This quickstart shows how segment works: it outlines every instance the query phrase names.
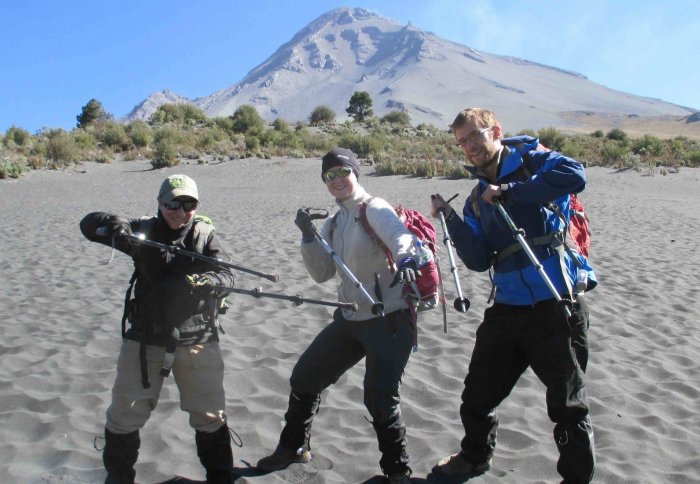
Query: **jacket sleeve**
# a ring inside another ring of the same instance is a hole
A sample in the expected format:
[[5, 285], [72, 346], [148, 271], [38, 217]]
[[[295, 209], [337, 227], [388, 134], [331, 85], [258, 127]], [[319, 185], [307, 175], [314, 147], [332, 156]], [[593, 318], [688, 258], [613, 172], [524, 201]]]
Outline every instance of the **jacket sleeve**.
[[[230, 288], [234, 287], [234, 278], [231, 269], [213, 264], [212, 265], [212, 270], [206, 272], [205, 274], [217, 280], [219, 286]], [[218, 259], [228, 259], [228, 258], [219, 238], [213, 230], [203, 251], [203, 255]]]
[[406, 258], [412, 258], [417, 264], [419, 255], [416, 245], [417, 237], [408, 230], [396, 214], [395, 210], [389, 203], [382, 199], [375, 197], [368, 202], [366, 213], [367, 221], [374, 232], [381, 241], [388, 247], [392, 254], [397, 265]]
[[571, 193], [578, 193], [584, 190], [586, 183], [586, 178], [583, 165], [579, 162], [554, 151], [549, 152], [537, 151], [531, 153], [526, 162], [535, 168], [534, 173], [529, 179], [522, 182], [511, 182], [508, 192], [508, 196], [513, 203], [519, 202], [532, 203], [543, 205]]
[[[335, 276], [336, 272], [336, 267], [333, 259], [324, 249], [319, 241], [315, 239], [309, 242], [301, 241], [301, 253], [307, 270], [314, 281], [321, 283], [329, 280]], [[334, 218], [329, 216], [318, 234], [330, 245], [332, 244], [330, 237], [330, 228]]]
[[481, 272], [488, 270], [491, 266], [494, 252], [484, 235], [480, 222], [477, 218], [472, 208], [471, 198], [475, 195], [471, 194], [466, 201], [463, 210], [463, 221], [454, 210], [446, 221], [446, 224], [458, 256], [470, 270]]
[[113, 214], [105, 212], [92, 212], [85, 216], [80, 223], [80, 229], [82, 233], [88, 240], [112, 247], [113, 243], [116, 249], [124, 253], [131, 255], [132, 248], [127, 241], [122, 238], [117, 238], [113, 241], [112, 235], [98, 235], [98, 229], [112, 225], [115, 221], [120, 220], [128, 223], [131, 227], [132, 231], [137, 231], [138, 220], [129, 219]]

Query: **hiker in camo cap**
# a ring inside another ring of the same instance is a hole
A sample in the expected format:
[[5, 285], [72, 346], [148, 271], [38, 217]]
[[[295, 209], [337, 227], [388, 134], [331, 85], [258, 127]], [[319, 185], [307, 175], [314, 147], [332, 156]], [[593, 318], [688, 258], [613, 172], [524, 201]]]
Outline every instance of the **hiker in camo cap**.
[[192, 258], [176, 257], [173, 253], [142, 245], [129, 243], [124, 234], [141, 233], [149, 240], [218, 259], [225, 255], [209, 218], [195, 215], [199, 204], [199, 192], [193, 179], [185, 175], [171, 175], [162, 182], [157, 198], [158, 212], [156, 216], [128, 219], [111, 213], [93, 212], [84, 217], [80, 224], [83, 235], [91, 241], [114, 247], [133, 258], [135, 269], [132, 285], [129, 289], [122, 327], [123, 340], [105, 428], [104, 464], [108, 474], [105, 482], [111, 484], [133, 483], [140, 444], [140, 433], [157, 404], [165, 378], [171, 370], [180, 393], [180, 407], [189, 413], [189, 422], [195, 431], [197, 453], [205, 469], [208, 483], [232, 483], [233, 460], [227, 423], [223, 382], [224, 365], [219, 347], [217, 315], [220, 301], [213, 290], [215, 286], [233, 287], [233, 277], [229, 269]]
[[[356, 312], [339, 309], [335, 311], [332, 322], [324, 327], [300, 357], [290, 377], [291, 390], [284, 426], [275, 452], [256, 463], [259, 469], [267, 472], [284, 469], [295, 463], [305, 463], [311, 461], [310, 433], [313, 420], [319, 410], [322, 392], [337, 381], [348, 370], [365, 357], [364, 403], [370, 414], [381, 452], [380, 467], [391, 483], [408, 483], [411, 472], [406, 446], [406, 428], [401, 414], [399, 390], [402, 376], [412, 350], [415, 329], [407, 303], [402, 293], [402, 285], [416, 280], [417, 262], [420, 256], [416, 236], [407, 230], [389, 203], [367, 193], [359, 183], [360, 165], [355, 154], [346, 148], [334, 148], [322, 158], [321, 179], [340, 208], [336, 215], [327, 219], [319, 233], [322, 238], [330, 244], [357, 279], [373, 294], [380, 294], [387, 315], [380, 317], [372, 313], [372, 304], [358, 296], [357, 288], [344, 272], [339, 270], [315, 237], [312, 221], [304, 210], [299, 209], [295, 223], [302, 232], [301, 251], [306, 268], [316, 282], [328, 281], [338, 274], [340, 281], [338, 292], [339, 301], [356, 301], [359, 307]], [[395, 275], [391, 272], [384, 252], [361, 225], [360, 209], [366, 203], [366, 218], [378, 237], [389, 247], [399, 267]], [[380, 275], [376, 286], [375, 274]]]
[[[461, 398], [460, 414], [465, 433], [459, 453], [443, 458], [433, 469], [433, 473], [464, 479], [489, 470], [495, 450], [498, 422], [497, 407], [509, 394], [524, 371], [530, 367], [545, 386], [548, 417], [555, 423], [553, 434], [559, 453], [557, 469], [567, 483], [586, 483], [592, 480], [595, 465], [593, 436], [585, 385], [585, 372], [587, 367], [589, 314], [583, 294], [597, 285], [595, 275], [586, 257], [569, 243], [570, 249], [564, 251], [571, 195], [582, 191], [587, 183], [582, 163], [556, 152], [543, 149], [537, 139], [525, 136], [503, 140], [501, 125], [492, 111], [471, 107], [460, 112], [450, 126], [457, 142], [474, 167], [478, 182], [465, 202], [461, 217], [439, 194], [432, 195], [433, 217], [442, 211], [457, 253], [468, 269], [492, 272], [494, 304], [487, 308], [478, 330]], [[516, 227], [524, 230], [528, 246], [540, 264], [541, 273], [521, 245], [514, 240], [514, 234], [497, 202], [509, 213]], [[570, 305], [567, 313], [558, 299]], [[551, 288], [544, 280], [550, 278]]]

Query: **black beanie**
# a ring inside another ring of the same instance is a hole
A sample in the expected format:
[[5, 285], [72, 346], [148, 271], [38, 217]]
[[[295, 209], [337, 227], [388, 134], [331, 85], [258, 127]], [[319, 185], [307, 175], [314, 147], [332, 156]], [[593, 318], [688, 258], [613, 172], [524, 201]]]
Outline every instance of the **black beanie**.
[[340, 166], [346, 166], [352, 169], [353, 173], [359, 178], [360, 165], [355, 154], [351, 150], [343, 148], [336, 147], [322, 157], [322, 174], [332, 168]]

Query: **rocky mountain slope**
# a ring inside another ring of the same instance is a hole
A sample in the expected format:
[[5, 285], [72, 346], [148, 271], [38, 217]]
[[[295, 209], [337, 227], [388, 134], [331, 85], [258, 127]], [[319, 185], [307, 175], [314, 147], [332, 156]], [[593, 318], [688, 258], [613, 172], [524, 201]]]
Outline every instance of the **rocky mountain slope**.
[[444, 129], [462, 107], [479, 106], [495, 110], [508, 131], [549, 126], [576, 131], [601, 122], [608, 126], [624, 126], [634, 122], [654, 120], [654, 124], [671, 122], [700, 131], [700, 123], [683, 122], [694, 110], [666, 102], [614, 90], [593, 82], [580, 74], [512, 57], [489, 54], [441, 38], [410, 24], [405, 26], [362, 9], [343, 8], [330, 11], [312, 22], [238, 82], [213, 94], [190, 101], [167, 91], [154, 94], [134, 109], [126, 119], [146, 119], [163, 102], [192, 102], [211, 116], [229, 116], [242, 104], [252, 104], [264, 118], [271, 121], [279, 117], [291, 122], [306, 121], [315, 107], [326, 104], [336, 112], [338, 121], [345, 119], [349, 99], [355, 91], [366, 91], [372, 96], [374, 113], [380, 116], [392, 110], [408, 112], [413, 124], [428, 123]]

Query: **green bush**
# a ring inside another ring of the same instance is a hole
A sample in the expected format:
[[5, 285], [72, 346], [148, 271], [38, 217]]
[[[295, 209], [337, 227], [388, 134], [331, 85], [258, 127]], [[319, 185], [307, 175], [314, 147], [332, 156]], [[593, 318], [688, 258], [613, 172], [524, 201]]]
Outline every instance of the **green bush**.
[[565, 140], [565, 136], [559, 131], [555, 128], [551, 127], [544, 127], [538, 131], [538, 137], [541, 143], [545, 146], [553, 150], [561, 152], [564, 146]]
[[606, 136], [608, 140], [613, 140], [620, 141], [624, 143], [628, 142], [629, 139], [627, 134], [622, 130], [618, 128], [615, 128], [608, 132]]
[[601, 156], [604, 164], [608, 165], [612, 164], [617, 165], [622, 165], [625, 157], [628, 152], [627, 148], [618, 144], [609, 143], [605, 145], [601, 151]]
[[317, 126], [326, 124], [330, 124], [334, 123], [336, 118], [336, 114], [333, 109], [326, 105], [322, 105], [315, 107], [309, 118], [310, 124], [313, 126]]
[[411, 125], [410, 117], [408, 113], [396, 110], [392, 110], [381, 118], [381, 123], [394, 124], [407, 127]]
[[31, 137], [30, 133], [24, 129], [12, 126], [6, 131], [3, 144], [7, 145], [11, 140], [17, 147], [24, 147], [28, 145], [30, 141]]
[[47, 157], [52, 163], [56, 167], [71, 165], [79, 160], [79, 150], [72, 135], [60, 129], [55, 129], [46, 133], [47, 138], [46, 147], [46, 153]]
[[650, 135], [645, 135], [641, 138], [636, 140], [632, 143], [631, 151], [636, 154], [643, 155], [659, 156], [664, 150], [664, 144], [657, 138]]
[[251, 105], [241, 105], [234, 113], [231, 117], [232, 121], [233, 121], [232, 126], [233, 131], [237, 133], [262, 132], [265, 128], [266, 124], [256, 109]]
[[108, 121], [100, 124], [96, 131], [97, 139], [109, 149], [116, 151], [122, 151], [130, 149], [131, 140], [122, 125], [112, 121]]
[[142, 121], [136, 121], [129, 124], [126, 128], [126, 132], [134, 146], [138, 148], [144, 148], [150, 145], [153, 139], [153, 133], [151, 127], [146, 123]]
[[280, 132], [285, 133], [290, 131], [290, 129], [289, 125], [284, 119], [280, 118], [276, 118], [273, 122], [272, 126], [274, 130]]
[[696, 167], [700, 167], [700, 151], [696, 151], [689, 154], [688, 159], [690, 166]]
[[153, 158], [150, 164], [155, 168], [159, 168], [179, 165], [179, 160], [178, 156], [179, 150], [179, 146], [182, 140], [182, 134], [176, 130], [171, 128], [161, 128], [154, 133], [154, 149]]
[[17, 178], [23, 173], [28, 170], [26, 164], [23, 160], [17, 159], [0, 159], [0, 179], [13, 178]]

